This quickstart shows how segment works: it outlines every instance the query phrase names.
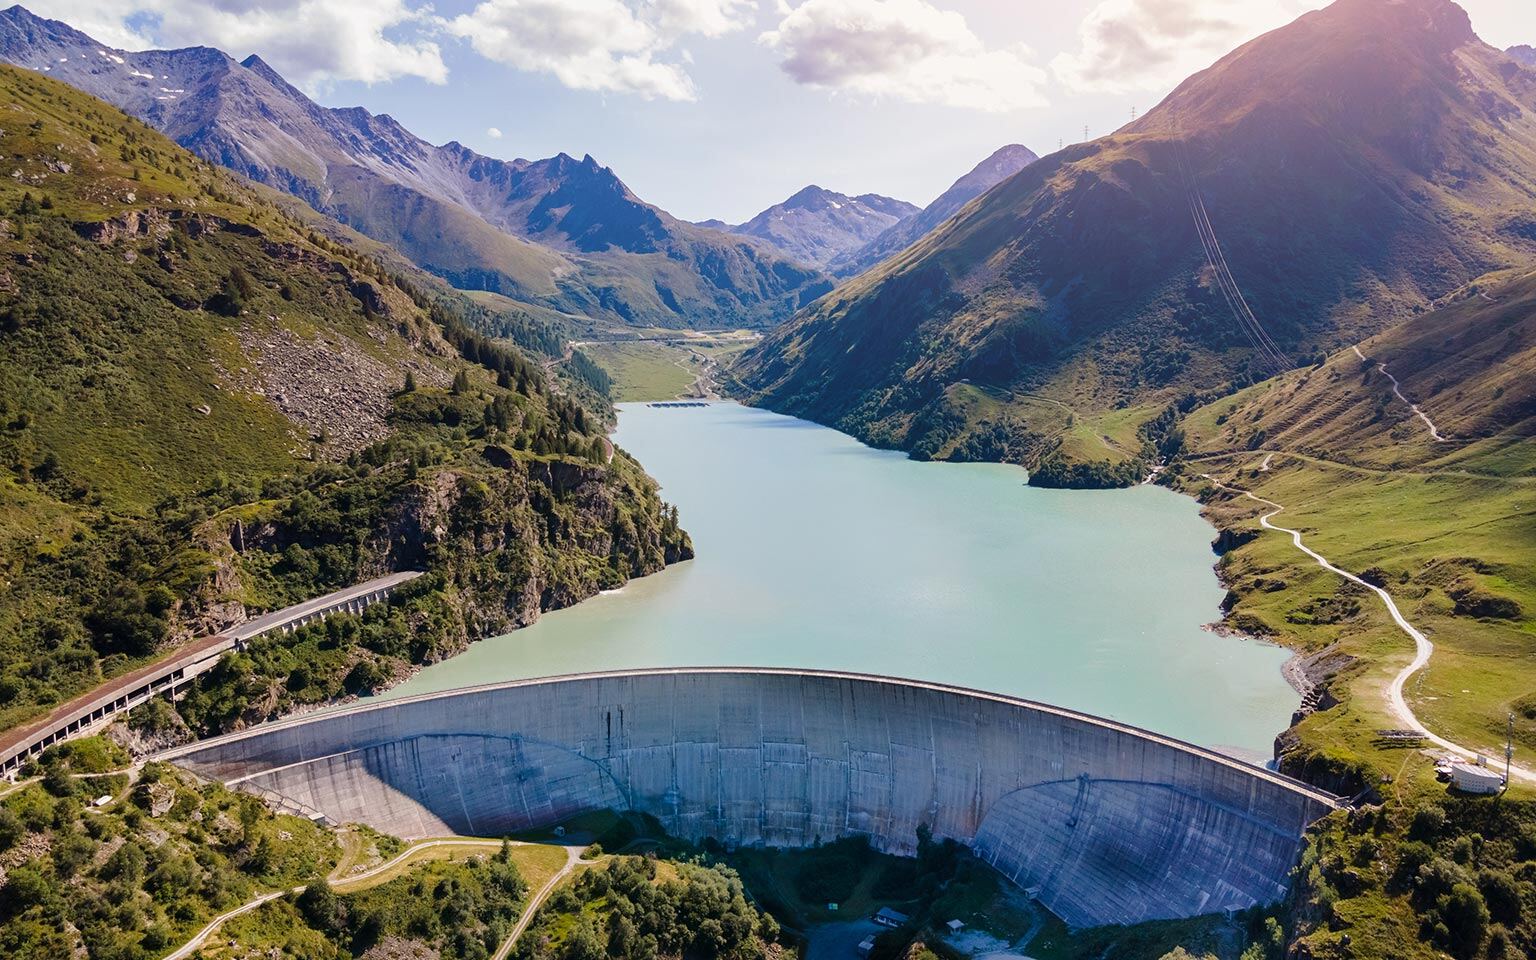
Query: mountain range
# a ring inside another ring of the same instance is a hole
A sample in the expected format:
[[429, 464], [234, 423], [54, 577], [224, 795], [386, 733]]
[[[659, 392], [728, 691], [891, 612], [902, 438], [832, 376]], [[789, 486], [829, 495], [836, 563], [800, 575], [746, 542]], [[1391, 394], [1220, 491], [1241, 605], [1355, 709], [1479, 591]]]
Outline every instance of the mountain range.
[[430, 145], [391, 118], [358, 108], [332, 109], [316, 104], [255, 55], [239, 62], [209, 47], [132, 52], [111, 48], [61, 22], [40, 18], [17, 5], [0, 13], [0, 59], [53, 76], [140, 117], [198, 155], [293, 195], [376, 240], [392, 245], [418, 264], [461, 288], [490, 290], [520, 301], [611, 322], [675, 327], [756, 325], [774, 322], [831, 288], [821, 271], [786, 257], [768, 244], [686, 223], [641, 200], [609, 169], [588, 156], [506, 161], [480, 155], [458, 143]]
[[913, 204], [876, 194], [849, 196], [811, 184], [781, 203], [771, 206], [743, 224], [725, 227], [734, 234], [760, 238], [794, 259], [822, 267], [839, 258], [859, 251], [889, 228], [916, 215], [920, 209]]
[[782, 203], [771, 206], [743, 224], [733, 226], [717, 219], [698, 224], [765, 240], [790, 257], [828, 269], [839, 276], [852, 276], [902, 251], [958, 212], [967, 203], [1039, 158], [1027, 148], [1014, 143], [1000, 148], [951, 185], [945, 192], [924, 208], [873, 193], [854, 197], [811, 185]]
[[951, 185], [947, 190], [922, 210], [894, 223], [863, 246], [847, 252], [832, 260], [828, 266], [839, 276], [854, 275], [905, 249], [953, 216], [967, 203], [1038, 159], [1035, 153], [1023, 145], [1011, 144], [1000, 148]]
[[763, 405], [837, 426], [870, 441], [936, 456], [961, 456], [969, 437], [999, 429], [1027, 434], [1032, 463], [1060, 448], [1046, 424], [1071, 409], [1078, 424], [1108, 415], [1145, 422], [1179, 396], [1232, 390], [1389, 327], [1488, 271], [1524, 262], [1536, 253], [1536, 72], [1477, 38], [1464, 11], [1448, 0], [1341, 0], [1245, 44], [1182, 83], [1156, 109], [1107, 137], [1069, 147], [1025, 167], [905, 251], [849, 281], [769, 334], [739, 365], [738, 373]]

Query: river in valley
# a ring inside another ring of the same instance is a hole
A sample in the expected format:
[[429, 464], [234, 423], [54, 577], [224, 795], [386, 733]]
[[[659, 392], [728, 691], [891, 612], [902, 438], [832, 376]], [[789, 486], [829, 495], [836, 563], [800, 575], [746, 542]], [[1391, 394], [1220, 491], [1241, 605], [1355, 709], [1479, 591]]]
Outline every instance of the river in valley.
[[735, 665], [836, 669], [945, 682], [1040, 700], [1123, 721], [1262, 762], [1299, 701], [1280, 671], [1288, 653], [1275, 646], [1217, 635], [1201, 627], [1218, 619], [1223, 591], [1213, 573], [1212, 530], [1190, 499], [1153, 486], [1108, 492], [1030, 489], [1020, 468], [999, 465], [919, 463], [900, 453], [872, 450], [838, 431], [731, 402], [704, 406], [674, 409], [622, 404], [615, 442], [634, 454], [659, 481], [693, 538], [698, 558], [543, 618], [532, 627], [484, 641], [379, 696], [391, 698], [501, 680], [629, 667]]

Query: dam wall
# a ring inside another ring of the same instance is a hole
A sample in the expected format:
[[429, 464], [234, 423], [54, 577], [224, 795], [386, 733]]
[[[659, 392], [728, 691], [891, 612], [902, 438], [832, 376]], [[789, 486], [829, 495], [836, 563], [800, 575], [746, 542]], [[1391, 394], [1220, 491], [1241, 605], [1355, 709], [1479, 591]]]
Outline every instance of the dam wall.
[[1306, 825], [1335, 807], [1337, 798], [1270, 771], [1139, 729], [1037, 703], [940, 685], [847, 674], [755, 669], [668, 669], [521, 681], [372, 704], [267, 725], [163, 754], [186, 769], [344, 821], [357, 821], [405, 838], [454, 833], [492, 836], [547, 826], [583, 812], [608, 808], [646, 812], [679, 837], [792, 848], [858, 835], [886, 853], [912, 854], [919, 824], [964, 844], [1074, 927], [1181, 917], [1272, 902], [1284, 895]]

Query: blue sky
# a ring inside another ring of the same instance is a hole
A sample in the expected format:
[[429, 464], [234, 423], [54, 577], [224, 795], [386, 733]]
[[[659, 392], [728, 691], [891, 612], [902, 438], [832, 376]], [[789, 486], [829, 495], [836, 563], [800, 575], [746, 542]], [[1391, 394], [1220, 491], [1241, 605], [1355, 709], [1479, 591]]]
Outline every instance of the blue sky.
[[[131, 48], [208, 43], [239, 57], [257, 52], [323, 103], [388, 113], [433, 143], [457, 140], [490, 155], [510, 158], [589, 153], [615, 170], [640, 196], [686, 219], [743, 220], [810, 183], [849, 193], [879, 192], [924, 205], [976, 162], [1004, 143], [1021, 142], [1043, 154], [1088, 135], [1101, 136], [1153, 105], [1183, 77], [1237, 44], [1320, 4], [1314, 0], [531, 0], [142, 0], [38, 0], [33, 11], [65, 20], [114, 45]], [[1527, 0], [1465, 0], [1475, 29], [1497, 47], [1536, 42], [1536, 19]]]

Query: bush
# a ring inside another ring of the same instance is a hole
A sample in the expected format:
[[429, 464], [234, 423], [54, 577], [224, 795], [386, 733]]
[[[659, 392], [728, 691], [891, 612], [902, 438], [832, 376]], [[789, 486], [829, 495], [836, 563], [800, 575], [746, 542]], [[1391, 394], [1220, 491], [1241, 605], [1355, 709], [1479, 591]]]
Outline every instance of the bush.
[[1471, 957], [1476, 955], [1486, 937], [1490, 918], [1488, 907], [1476, 887], [1466, 883], [1457, 883], [1437, 904], [1437, 910], [1449, 934], [1449, 947], [1454, 954], [1460, 957]]
[[1421, 808], [1414, 813], [1408, 834], [1410, 839], [1420, 841], [1431, 842], [1437, 838], [1445, 828], [1447, 823], [1447, 816], [1444, 810], [1437, 806]]
[[19, 817], [7, 807], [0, 806], [0, 853], [8, 850], [16, 844], [27, 832]]
[[1436, 857], [1418, 871], [1417, 882], [1418, 891], [1425, 902], [1434, 902], [1457, 886], [1471, 886], [1471, 878], [1465, 869], [1451, 861], [1441, 857]]
[[819, 904], [845, 901], [853, 892], [865, 867], [872, 859], [872, 852], [864, 838], [850, 838], [835, 842], [806, 853], [795, 879], [796, 888], [802, 899], [809, 903]]
[[1522, 894], [1519, 883], [1506, 872], [1485, 870], [1478, 875], [1478, 888], [1487, 904], [1491, 917], [1500, 923], [1510, 927], [1516, 927], [1521, 923], [1523, 913]]

